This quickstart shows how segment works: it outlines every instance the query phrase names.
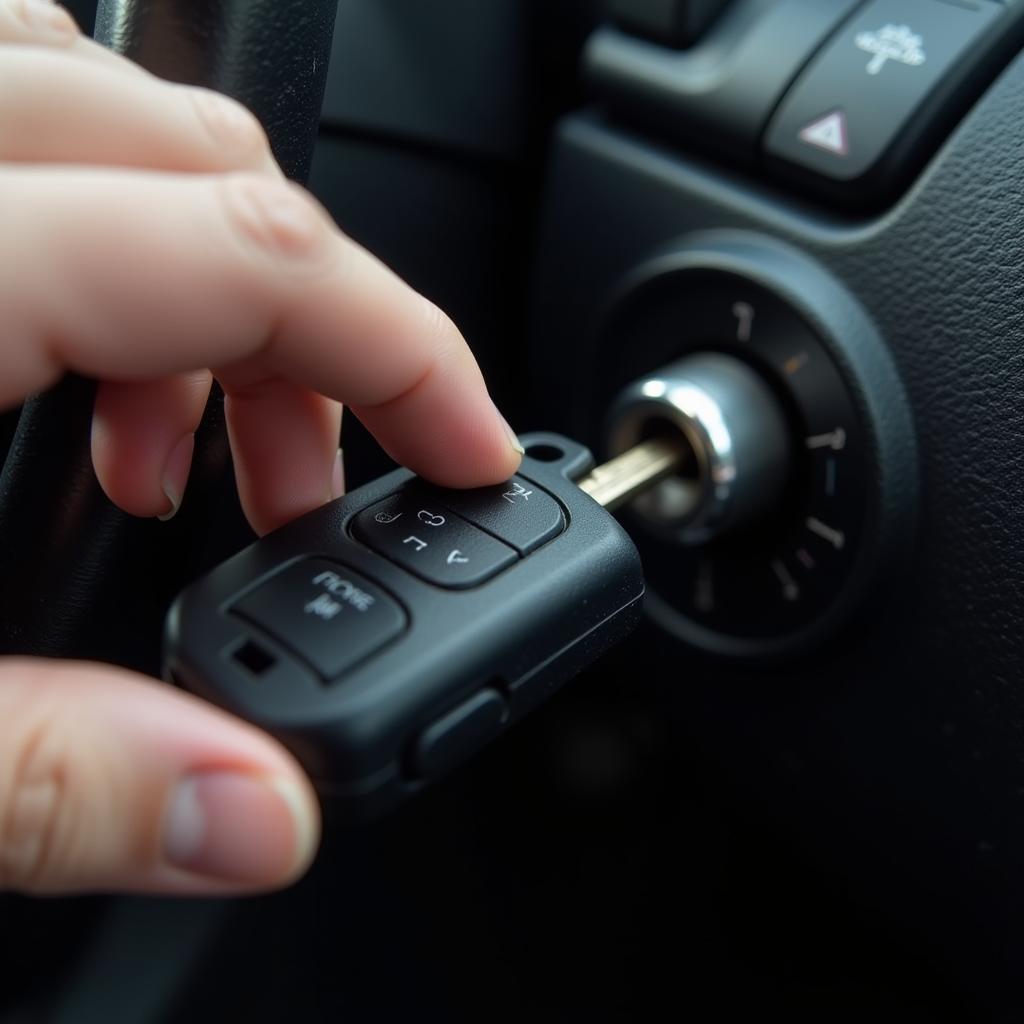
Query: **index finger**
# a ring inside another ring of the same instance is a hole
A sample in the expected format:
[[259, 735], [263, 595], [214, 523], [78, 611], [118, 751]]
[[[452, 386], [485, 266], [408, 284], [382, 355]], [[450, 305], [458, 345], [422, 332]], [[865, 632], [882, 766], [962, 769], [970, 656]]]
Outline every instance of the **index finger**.
[[48, 385], [65, 369], [115, 381], [149, 380], [199, 367], [212, 367], [230, 394], [263, 389], [282, 378], [351, 405], [394, 459], [440, 484], [465, 488], [504, 480], [517, 469], [521, 449], [490, 399], [474, 357], [450, 320], [362, 249], [333, 228], [325, 213], [297, 187], [257, 175], [199, 176], [84, 169], [22, 168], [0, 170], [0, 202], [4, 206], [5, 230], [0, 240], [0, 298], [10, 341], [0, 351], [0, 406]]

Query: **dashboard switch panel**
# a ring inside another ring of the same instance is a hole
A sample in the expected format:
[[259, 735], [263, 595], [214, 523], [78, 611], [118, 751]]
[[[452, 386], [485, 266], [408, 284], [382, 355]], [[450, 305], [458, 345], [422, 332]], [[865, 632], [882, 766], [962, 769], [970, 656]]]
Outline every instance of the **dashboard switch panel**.
[[695, 45], [686, 50], [674, 50], [632, 36], [613, 27], [601, 27], [590, 39], [585, 54], [585, 72], [592, 93], [616, 119], [666, 138], [752, 163], [757, 157], [759, 142], [773, 111], [795, 77], [858, 3], [853, 0], [734, 0]]
[[868, 199], [891, 191], [895, 183], [918, 163], [917, 155], [940, 138], [973, 76], [984, 68], [993, 45], [1005, 38], [1014, 21], [1003, 4], [985, 0], [871, 0], [825, 45], [785, 97], [766, 134], [765, 153], [844, 189], [849, 196]]

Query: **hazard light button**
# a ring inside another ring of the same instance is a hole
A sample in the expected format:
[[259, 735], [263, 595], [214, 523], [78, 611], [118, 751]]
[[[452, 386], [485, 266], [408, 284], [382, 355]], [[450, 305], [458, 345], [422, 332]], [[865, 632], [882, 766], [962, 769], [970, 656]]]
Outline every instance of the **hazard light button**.
[[845, 157], [849, 154], [847, 122], [845, 112], [838, 110], [816, 119], [799, 132], [800, 140], [809, 145], [818, 147], [828, 152]]
[[877, 192], [892, 185], [934, 139], [942, 124], [942, 118], [994, 41], [1001, 37], [1008, 8], [990, 0], [951, 3], [944, 0], [870, 0], [826, 45], [787, 93], [765, 135], [765, 152], [780, 168], [795, 165], [847, 190]]

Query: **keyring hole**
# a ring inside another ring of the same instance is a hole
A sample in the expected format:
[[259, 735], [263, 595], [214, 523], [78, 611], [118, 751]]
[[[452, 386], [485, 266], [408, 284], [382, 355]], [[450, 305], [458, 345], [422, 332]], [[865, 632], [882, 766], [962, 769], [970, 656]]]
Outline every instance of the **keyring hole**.
[[560, 447], [550, 444], [536, 444], [529, 447], [526, 451], [527, 456], [537, 461], [547, 463], [556, 462], [564, 458], [565, 452]]

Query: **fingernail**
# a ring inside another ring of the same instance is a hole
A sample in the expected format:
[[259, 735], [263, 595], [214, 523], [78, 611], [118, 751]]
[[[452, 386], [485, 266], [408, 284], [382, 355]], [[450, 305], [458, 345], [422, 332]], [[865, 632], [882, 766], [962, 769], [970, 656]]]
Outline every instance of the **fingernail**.
[[340, 447], [337, 451], [332, 468], [331, 493], [331, 500], [335, 500], [343, 496], [345, 492], [345, 478], [343, 456], [343, 451]]
[[516, 433], [498, 409], [498, 415], [505, 430], [512, 447], [516, 451], [521, 455], [525, 455], [525, 450], [520, 441]]
[[157, 517], [161, 521], [168, 521], [175, 516], [181, 505], [187, 483], [193, 457], [195, 440], [194, 434], [188, 434], [179, 440], [166, 462], [162, 478], [162, 489], [171, 505], [169, 511]]
[[24, 0], [22, 11], [26, 24], [31, 30], [55, 35], [65, 39], [78, 35], [78, 26], [68, 11], [51, 0]]
[[245, 884], [268, 885], [284, 883], [304, 870], [315, 856], [319, 833], [317, 817], [306, 796], [292, 780], [279, 777], [263, 777], [230, 772], [206, 772], [186, 777], [173, 790], [164, 819], [163, 852], [166, 863], [193, 874]]

